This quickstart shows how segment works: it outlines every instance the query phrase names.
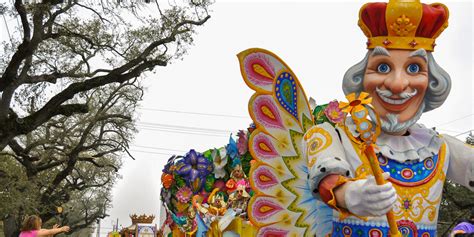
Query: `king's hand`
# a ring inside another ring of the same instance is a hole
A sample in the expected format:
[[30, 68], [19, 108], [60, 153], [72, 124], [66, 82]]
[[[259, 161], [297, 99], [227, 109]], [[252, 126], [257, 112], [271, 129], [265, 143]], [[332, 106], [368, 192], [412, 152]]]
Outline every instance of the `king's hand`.
[[[380, 216], [384, 215], [391, 210], [397, 199], [397, 194], [391, 182], [388, 182], [382, 185], [377, 185], [374, 176], [370, 176], [366, 179], [362, 179], [354, 181], [350, 181], [335, 190], [336, 201], [338, 206], [346, 209], [350, 212], [358, 216]], [[386, 180], [390, 177], [389, 173], [384, 173], [382, 177]]]

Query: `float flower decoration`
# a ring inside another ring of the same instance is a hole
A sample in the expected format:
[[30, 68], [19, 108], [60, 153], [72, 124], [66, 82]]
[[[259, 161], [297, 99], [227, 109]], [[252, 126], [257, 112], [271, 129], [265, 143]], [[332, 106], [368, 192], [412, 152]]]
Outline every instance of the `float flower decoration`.
[[171, 205], [171, 200], [172, 194], [170, 190], [166, 189], [161, 189], [161, 199], [162, 203], [164, 203], [166, 207], [170, 207]]
[[203, 224], [209, 227], [209, 217], [204, 210], [210, 206], [208, 198], [210, 191], [216, 188], [224, 195], [224, 200], [226, 200], [228, 195], [238, 187], [238, 185], [243, 186], [252, 193], [252, 191], [247, 179], [236, 179], [232, 176], [232, 172], [238, 166], [247, 170], [243, 175], [244, 177], [250, 168], [250, 164], [253, 158], [248, 150], [248, 138], [251, 132], [250, 126], [247, 131], [240, 131], [237, 135], [239, 139], [233, 139], [232, 134], [229, 139], [229, 143], [221, 148], [210, 149], [200, 153], [194, 150], [190, 150], [185, 156], [174, 156], [169, 159], [163, 170], [163, 174], [161, 179], [163, 186], [161, 190], [161, 198], [171, 222], [166, 224], [172, 228], [176, 228], [181, 232], [185, 232], [184, 228], [186, 224], [185, 220], [194, 218], [187, 211], [190, 206], [195, 204], [192, 201], [194, 195], [200, 197], [200, 204], [205, 209], [198, 211], [198, 215], [206, 222]]
[[204, 185], [205, 181], [205, 177], [213, 171], [212, 163], [201, 154], [197, 152], [192, 148], [186, 155], [183, 159], [179, 160], [176, 164], [176, 174], [180, 175], [185, 180], [188, 187], [190, 187], [193, 193], [198, 193]]
[[165, 172], [163, 172], [161, 177], [161, 181], [163, 186], [165, 189], [169, 189], [172, 185], [174, 181], [174, 179], [173, 175]]
[[233, 159], [238, 156], [238, 150], [237, 145], [235, 141], [232, 137], [232, 134], [229, 139], [229, 143], [226, 147], [227, 155], [231, 158]]
[[368, 105], [372, 102], [372, 98], [368, 96], [370, 95], [369, 94], [365, 92], [361, 92], [357, 98], [355, 93], [348, 94], [345, 98], [349, 101], [347, 102], [339, 102], [339, 108], [342, 109], [342, 112], [349, 113], [356, 113], [358, 112], [366, 109], [363, 105]]
[[212, 156], [214, 168], [214, 177], [217, 178], [224, 178], [226, 174], [225, 167], [227, 164], [227, 155], [225, 147], [220, 149], [213, 149], [212, 153], [211, 157]]
[[239, 155], [244, 155], [248, 150], [248, 138], [247, 133], [243, 130], [239, 130], [238, 134], [236, 135], [238, 136], [237, 145]]
[[190, 201], [193, 194], [193, 193], [189, 187], [185, 186], [183, 187], [182, 187], [176, 192], [176, 196], [179, 202], [184, 203], [186, 203]]
[[344, 118], [344, 114], [340, 108], [339, 107], [339, 103], [336, 101], [330, 101], [328, 105], [324, 110], [324, 113], [330, 122], [337, 124], [339, 124], [343, 122]]

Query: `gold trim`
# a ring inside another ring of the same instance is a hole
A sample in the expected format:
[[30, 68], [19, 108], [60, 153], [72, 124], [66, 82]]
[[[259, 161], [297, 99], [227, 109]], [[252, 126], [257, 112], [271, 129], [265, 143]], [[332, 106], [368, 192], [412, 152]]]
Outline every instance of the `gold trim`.
[[368, 44], [367, 48], [372, 49], [376, 47], [376, 46], [380, 46], [389, 49], [403, 49], [416, 50], [422, 48], [428, 51], [433, 51], [434, 49], [435, 38], [409, 37], [405, 37], [383, 36], [379, 36], [377, 37], [372, 37], [368, 39], [370, 44]]
[[[441, 196], [435, 198], [430, 196], [430, 190], [437, 182], [441, 181], [444, 186], [446, 175], [444, 170], [446, 155], [446, 143], [443, 143], [438, 153], [438, 170], [435, 175], [427, 182], [419, 186], [411, 187], [402, 186], [395, 183], [392, 183], [398, 194], [398, 207], [394, 209], [394, 215], [399, 219], [408, 219], [416, 222], [420, 222], [424, 216], [427, 216], [428, 220], [432, 222], [435, 221], [436, 211], [440, 204]], [[404, 201], [408, 200], [412, 206], [408, 209], [403, 209]]]
[[423, 9], [422, 5], [419, 0], [390, 0], [388, 4], [387, 4], [385, 16], [387, 31], [388, 29], [388, 35], [391, 36], [414, 37], [423, 15]]

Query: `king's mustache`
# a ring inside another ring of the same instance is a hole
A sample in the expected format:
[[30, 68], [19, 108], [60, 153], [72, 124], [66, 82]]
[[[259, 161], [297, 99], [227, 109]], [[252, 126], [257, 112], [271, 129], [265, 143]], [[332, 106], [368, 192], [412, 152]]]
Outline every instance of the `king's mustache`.
[[[413, 92], [411, 92], [405, 91], [398, 94], [395, 94], [399, 97], [403, 99], [411, 98], [417, 94], [417, 90], [415, 88]], [[376, 86], [376, 91], [378, 95], [382, 96], [387, 98], [393, 96], [394, 94], [389, 90], [381, 89], [377, 87]]]

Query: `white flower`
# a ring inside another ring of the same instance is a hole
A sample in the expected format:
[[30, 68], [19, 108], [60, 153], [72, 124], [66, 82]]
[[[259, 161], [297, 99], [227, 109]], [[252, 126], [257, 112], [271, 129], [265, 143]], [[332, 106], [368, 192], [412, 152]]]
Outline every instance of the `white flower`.
[[225, 166], [227, 163], [227, 156], [225, 147], [219, 149], [215, 149], [212, 151], [212, 155], [214, 167], [214, 174], [215, 178], [224, 178], [226, 174], [225, 167]]

